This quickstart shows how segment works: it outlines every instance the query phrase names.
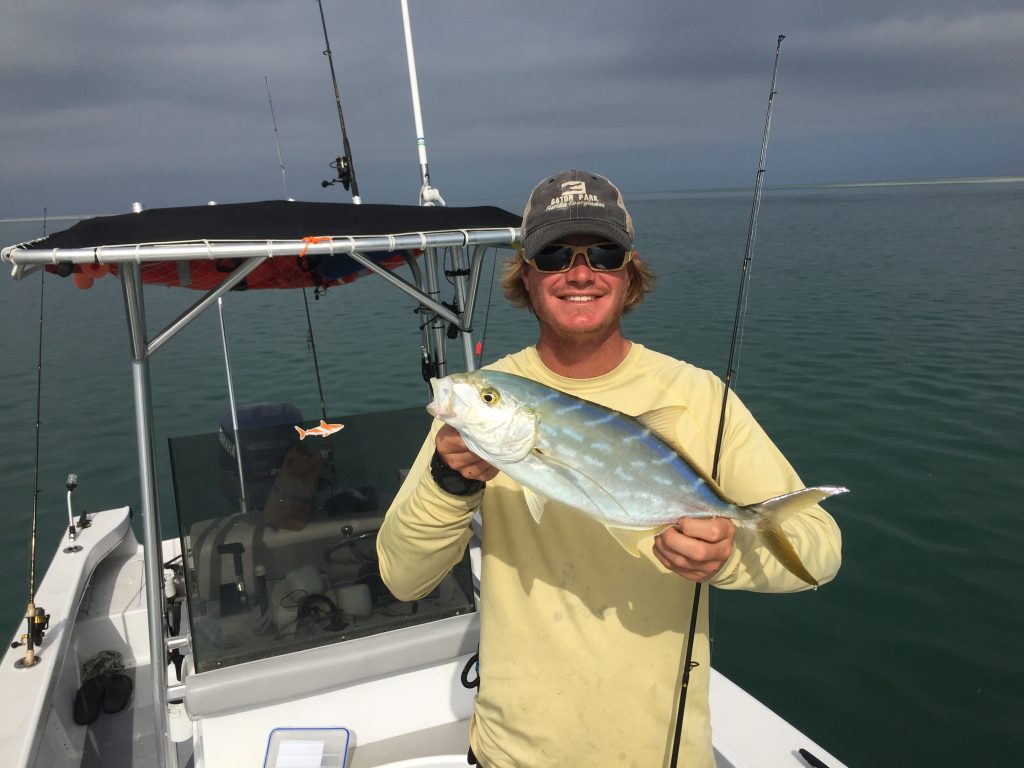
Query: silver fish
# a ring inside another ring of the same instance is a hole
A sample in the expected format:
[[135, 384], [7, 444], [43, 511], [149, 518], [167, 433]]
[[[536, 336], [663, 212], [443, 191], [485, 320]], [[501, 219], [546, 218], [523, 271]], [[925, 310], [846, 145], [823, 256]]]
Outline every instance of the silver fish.
[[835, 486], [810, 487], [750, 505], [738, 505], [728, 499], [715, 482], [689, 458], [673, 436], [684, 406], [669, 406], [635, 418], [516, 375], [486, 369], [430, 380], [435, 397], [426, 410], [459, 431], [469, 449], [522, 485], [530, 513], [539, 523], [548, 499], [576, 508], [600, 522], [633, 556], [640, 556], [637, 546], [642, 537], [664, 529], [683, 517], [725, 517], [757, 532], [766, 547], [789, 571], [815, 587], [819, 583], [807, 570], [779, 526], [786, 517], [848, 489]]

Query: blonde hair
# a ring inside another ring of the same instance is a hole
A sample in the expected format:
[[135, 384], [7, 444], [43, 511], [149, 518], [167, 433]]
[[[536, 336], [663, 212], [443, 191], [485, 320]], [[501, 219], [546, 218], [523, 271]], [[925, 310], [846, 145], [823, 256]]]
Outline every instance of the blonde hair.
[[[500, 282], [503, 294], [513, 305], [533, 311], [530, 301], [530, 296], [522, 280], [522, 271], [531, 267], [523, 258], [523, 251], [518, 251], [516, 255], [506, 260]], [[624, 310], [626, 314], [639, 305], [647, 294], [653, 291], [657, 278], [654, 272], [640, 257], [636, 251], [626, 267], [630, 274], [630, 281]]]

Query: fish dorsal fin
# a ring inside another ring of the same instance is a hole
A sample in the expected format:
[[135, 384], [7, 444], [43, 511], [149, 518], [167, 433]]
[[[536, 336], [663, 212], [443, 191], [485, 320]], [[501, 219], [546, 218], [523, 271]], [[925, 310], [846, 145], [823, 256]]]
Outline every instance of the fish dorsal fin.
[[642, 413], [636, 417], [637, 421], [656, 435], [684, 457], [687, 455], [678, 440], [677, 433], [679, 419], [687, 412], [687, 406], [667, 406]]
[[667, 406], [646, 412], [636, 417], [639, 422], [672, 448], [708, 486], [721, 499], [728, 500], [718, 484], [691, 456], [678, 439], [677, 435], [678, 421], [687, 410], [687, 406]]
[[532, 516], [536, 523], [540, 523], [544, 512], [544, 508], [547, 502], [546, 498], [538, 494], [531, 489], [524, 486], [523, 490], [526, 502]]

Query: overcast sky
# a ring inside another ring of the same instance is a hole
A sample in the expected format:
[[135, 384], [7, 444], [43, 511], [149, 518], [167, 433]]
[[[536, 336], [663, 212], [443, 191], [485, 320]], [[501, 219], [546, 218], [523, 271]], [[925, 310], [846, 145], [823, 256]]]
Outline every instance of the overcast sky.
[[[540, 177], [565, 167], [583, 167], [610, 175], [627, 193], [752, 185], [756, 168], [777, 34], [784, 34], [765, 185], [902, 179], [1024, 175], [1024, 7], [1019, 0], [836, 0], [611, 2], [411, 0], [411, 14], [432, 180], [451, 205], [522, 200]], [[282, 181], [264, 78], [269, 76], [290, 197], [316, 201], [349, 200], [342, 187], [320, 188], [342, 144], [316, 0], [89, 0], [0, 0], [0, 218], [50, 213], [123, 212], [137, 199], [150, 207], [281, 198]], [[323, 0], [359, 186], [366, 202], [416, 202], [419, 177], [399, 0]]]

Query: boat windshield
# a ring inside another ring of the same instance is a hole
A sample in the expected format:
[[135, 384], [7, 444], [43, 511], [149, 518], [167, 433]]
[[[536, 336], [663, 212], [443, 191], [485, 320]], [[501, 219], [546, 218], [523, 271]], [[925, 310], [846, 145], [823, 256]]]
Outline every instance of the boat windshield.
[[344, 427], [326, 436], [311, 434], [302, 439], [295, 427], [314, 428], [321, 423], [304, 421], [294, 406], [280, 403], [261, 403], [237, 408], [237, 433], [231, 414], [226, 414], [217, 432], [170, 438], [171, 465], [183, 555], [194, 667], [202, 671], [362, 637], [475, 610], [468, 555], [426, 598], [412, 602], [397, 601], [380, 579], [375, 545], [378, 528], [429, 428], [429, 416], [420, 408], [326, 419]]

